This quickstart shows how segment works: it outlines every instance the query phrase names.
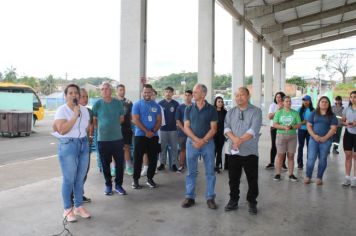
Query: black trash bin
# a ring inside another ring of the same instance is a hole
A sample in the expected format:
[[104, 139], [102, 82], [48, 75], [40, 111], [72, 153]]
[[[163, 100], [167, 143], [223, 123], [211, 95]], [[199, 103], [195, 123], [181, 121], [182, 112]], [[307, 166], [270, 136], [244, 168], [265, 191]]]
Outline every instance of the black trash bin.
[[0, 110], [0, 135], [3, 136], [8, 136], [12, 137], [16, 136], [20, 136], [23, 134], [27, 136], [31, 135], [33, 112], [28, 112], [16, 110]]

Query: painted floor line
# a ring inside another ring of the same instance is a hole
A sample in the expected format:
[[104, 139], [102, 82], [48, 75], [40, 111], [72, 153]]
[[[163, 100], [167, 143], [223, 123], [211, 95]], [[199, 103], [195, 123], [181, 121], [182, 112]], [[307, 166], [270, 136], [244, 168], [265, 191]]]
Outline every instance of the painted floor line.
[[30, 162], [35, 161], [48, 159], [53, 158], [58, 156], [56, 155], [50, 155], [52, 156], [48, 156], [36, 158], [31, 160], [27, 160], [21, 161], [16, 162], [2, 165], [0, 165], [0, 169], [1, 167], [5, 167], [7, 166], [21, 164]]

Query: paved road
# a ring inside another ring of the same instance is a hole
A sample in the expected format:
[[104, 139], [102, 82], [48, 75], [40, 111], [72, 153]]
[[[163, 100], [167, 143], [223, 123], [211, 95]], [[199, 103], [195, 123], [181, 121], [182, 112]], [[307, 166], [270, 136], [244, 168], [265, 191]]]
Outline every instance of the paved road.
[[29, 137], [17, 137], [13, 138], [5, 137], [0, 137], [0, 166], [21, 161], [26, 161], [55, 155], [56, 151], [57, 143], [55, 138], [50, 135], [51, 129], [51, 125], [53, 121], [54, 112], [47, 112], [44, 119], [36, 123], [34, 130]]

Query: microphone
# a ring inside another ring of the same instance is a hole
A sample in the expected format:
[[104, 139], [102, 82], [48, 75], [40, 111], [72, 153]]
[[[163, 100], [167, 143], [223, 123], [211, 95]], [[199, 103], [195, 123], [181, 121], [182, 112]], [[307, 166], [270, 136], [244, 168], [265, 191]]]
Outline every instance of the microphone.
[[[78, 106], [78, 100], [79, 99], [75, 98], [73, 100], [74, 105], [77, 106]], [[80, 117], [80, 111], [79, 109], [79, 113], [78, 117]]]

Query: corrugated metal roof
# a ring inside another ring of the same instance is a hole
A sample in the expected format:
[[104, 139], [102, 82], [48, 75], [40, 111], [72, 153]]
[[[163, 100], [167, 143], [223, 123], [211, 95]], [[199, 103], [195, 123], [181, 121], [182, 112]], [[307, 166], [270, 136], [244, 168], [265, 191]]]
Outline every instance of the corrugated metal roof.
[[[248, 30], [254, 32], [254, 36], [259, 33], [265, 42], [277, 52], [293, 52], [294, 49], [313, 45], [327, 41], [350, 36], [356, 35], [356, 0], [244, 0], [245, 4], [245, 9], [243, 14], [239, 13], [236, 9], [228, 12], [237, 12], [234, 17], [240, 16], [246, 23]], [[233, 0], [217, 0], [226, 8], [233, 7]]]

